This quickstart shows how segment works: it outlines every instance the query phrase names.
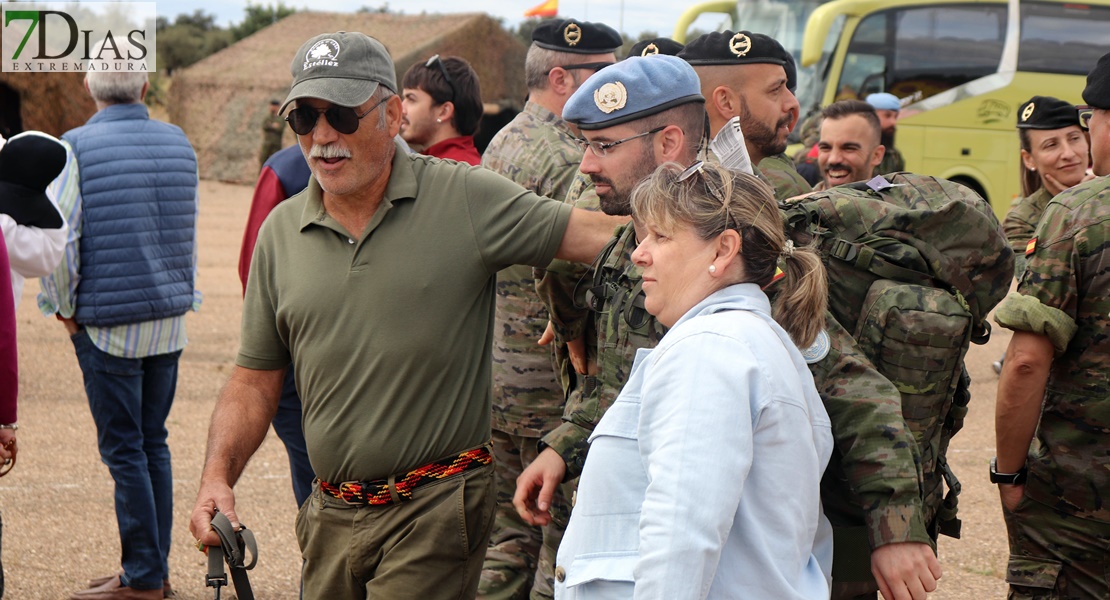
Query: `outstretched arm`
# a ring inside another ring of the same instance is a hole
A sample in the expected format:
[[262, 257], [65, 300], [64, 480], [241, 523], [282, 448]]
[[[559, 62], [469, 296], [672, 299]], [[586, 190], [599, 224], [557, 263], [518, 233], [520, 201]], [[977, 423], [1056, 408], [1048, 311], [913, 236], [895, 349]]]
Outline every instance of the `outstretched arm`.
[[221, 542], [211, 526], [211, 519], [217, 509], [229, 519], [234, 527], [238, 527], [239, 521], [236, 515], [232, 487], [240, 476], [248, 461], [264, 439], [277, 408], [286, 369], [270, 370], [253, 370], [237, 366], [222, 391], [210, 423], [206, 460], [190, 524], [190, 530], [194, 537], [206, 545], [217, 545]]

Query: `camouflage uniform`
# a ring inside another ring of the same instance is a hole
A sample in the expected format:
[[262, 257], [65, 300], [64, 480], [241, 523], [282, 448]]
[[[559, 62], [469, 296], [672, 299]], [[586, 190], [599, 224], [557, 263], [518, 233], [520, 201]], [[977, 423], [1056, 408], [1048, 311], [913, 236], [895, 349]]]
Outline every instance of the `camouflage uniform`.
[[1003, 227], [1007, 238], [1015, 254], [1015, 277], [1020, 280], [1026, 264], [1025, 252], [1027, 244], [1032, 237], [1043, 212], [1052, 198], [1047, 191], [1042, 187], [1032, 194], [1015, 200], [1007, 214], [1003, 223]]
[[[498, 508], [480, 582], [478, 598], [526, 598], [533, 586], [550, 589], [552, 585], [536, 572], [537, 558], [546, 539], [556, 548], [568, 516], [542, 529], [524, 523], [512, 505], [517, 475], [538, 456], [537, 440], [559, 424], [564, 405], [563, 389], [553, 369], [551, 349], [536, 345], [548, 322], [547, 312], [535, 293], [533, 268], [517, 264], [498, 273], [492, 365], [493, 385], [493, 406], [492, 423]], [[538, 104], [528, 102], [522, 111], [493, 138], [484, 155], [482, 164], [531, 190], [548, 197], [563, 197], [575, 175], [582, 155], [567, 124], [560, 117]], [[563, 493], [555, 493], [553, 512], [569, 514], [569, 506]]]
[[1047, 335], [1056, 352], [1047, 384], [1040, 420], [1027, 457], [1028, 475], [1024, 497], [1013, 512], [1006, 511], [1011, 550], [1007, 576], [1011, 598], [1110, 598], [1110, 468], [1107, 438], [1110, 425], [1110, 269], [1110, 178], [1105, 176], [1064, 191], [1049, 203], [1035, 232], [1036, 244], [1016, 293], [1010, 295], [997, 310], [995, 320], [1004, 327]]
[[[849, 334], [829, 315], [827, 329], [832, 346], [826, 357], [810, 366], [833, 423], [836, 447], [822, 483], [824, 509], [834, 527], [834, 573], [839, 573], [838, 581], [863, 582], [852, 587], [852, 594], [878, 590], [870, 575], [870, 548], [897, 542], [932, 543], [926, 526], [920, 488], [920, 454], [901, 416], [901, 398], [896, 388], [879, 374], [859, 351]], [[583, 386], [568, 398], [563, 424], [544, 438], [544, 443], [560, 453], [567, 465], [567, 479], [580, 475], [588, 449], [587, 438], [626, 382], [636, 349], [654, 347], [667, 330], [644, 310], [640, 268], [630, 262], [635, 245], [634, 229], [629, 224], [617, 232], [610, 249], [597, 266], [601, 275], [595, 281], [592, 272], [563, 263], [550, 266], [541, 292], [562, 335], [586, 335], [589, 354], [596, 354], [597, 376], [585, 378]], [[591, 319], [585, 319], [583, 289], [591, 288], [589, 301], [596, 312]], [[586, 192], [575, 206], [588, 209], [596, 196]], [[568, 302], [578, 288], [578, 303]]]
[[766, 157], [759, 162], [756, 175], [765, 180], [774, 190], [776, 199], [782, 200], [811, 192], [812, 188], [797, 171], [793, 163], [784, 153]]
[[878, 174], [886, 174], [896, 172], [905, 171], [905, 161], [901, 153], [893, 146], [886, 147], [884, 157], [876, 169]]
[[286, 126], [285, 120], [282, 116], [274, 114], [268, 114], [262, 123], [263, 141], [260, 153], [260, 164], [264, 164], [268, 158], [282, 148], [282, 135]]

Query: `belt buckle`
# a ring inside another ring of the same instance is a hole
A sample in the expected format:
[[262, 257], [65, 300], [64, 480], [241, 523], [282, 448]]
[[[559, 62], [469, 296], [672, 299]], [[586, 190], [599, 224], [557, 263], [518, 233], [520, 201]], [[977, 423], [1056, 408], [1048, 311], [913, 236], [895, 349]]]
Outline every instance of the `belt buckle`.
[[[365, 506], [367, 503], [361, 482], [353, 481], [339, 483], [339, 499], [352, 506]], [[350, 500], [351, 497], [358, 499], [356, 500]]]

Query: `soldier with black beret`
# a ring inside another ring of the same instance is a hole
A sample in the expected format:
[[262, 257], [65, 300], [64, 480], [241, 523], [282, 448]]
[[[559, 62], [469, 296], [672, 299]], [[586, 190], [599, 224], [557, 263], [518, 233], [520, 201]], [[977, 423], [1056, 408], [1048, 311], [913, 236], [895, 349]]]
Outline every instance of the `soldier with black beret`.
[[[1008, 533], [1010, 557], [1005, 574], [1011, 599], [1054, 598], [1110, 598], [1110, 502], [1110, 455], [1107, 451], [1107, 433], [1110, 429], [1110, 279], [1106, 266], [1110, 262], [1110, 121], [1110, 54], [1104, 55], [1089, 74], [1078, 113], [1080, 122], [1089, 126], [1094, 178], [1062, 192], [1050, 200], [1024, 253], [1027, 263], [1017, 288], [995, 310], [997, 324], [1013, 331], [996, 396], [996, 458], [990, 463], [990, 480], [998, 486]], [[1033, 100], [1019, 111], [1019, 118], [1034, 122], [1041, 107], [1059, 111], [1057, 126], [1065, 117], [1065, 108], [1056, 103]]]
[[1089, 143], [1081, 128], [1077, 109], [1074, 105], [1057, 98], [1046, 96], [1034, 96], [1018, 108], [1016, 125], [1020, 140], [1022, 197], [1015, 200], [1004, 221], [1003, 227], [1015, 253], [1015, 275], [1019, 280], [1025, 265], [1025, 249], [1048, 202], [1059, 193], [1083, 181], [1088, 167]]
[[[535, 344], [549, 322], [547, 312], [536, 293], [533, 271], [529, 265], [514, 265], [497, 273], [494, 338], [492, 348], [492, 438], [498, 506], [478, 588], [478, 599], [553, 597], [554, 555], [570, 512], [569, 492], [554, 495], [551, 511], [558, 518], [541, 528], [523, 522], [511, 504], [517, 476], [536, 458], [538, 439], [560, 425], [571, 368], [553, 368], [552, 349]], [[582, 153], [576, 142], [578, 129], [560, 117], [568, 98], [597, 70], [616, 62], [615, 51], [623, 44], [620, 35], [607, 25], [570, 19], [555, 19], [542, 22], [535, 30], [524, 62], [529, 96], [523, 110], [492, 139], [482, 158], [482, 165], [540, 195], [563, 200], [576, 176]], [[555, 348], [556, 365], [567, 360], [561, 346]]]
[[649, 39], [642, 40], [633, 45], [625, 58], [636, 57], [644, 57], [662, 54], [664, 55], [677, 56], [680, 51], [684, 48], [684, 45], [667, 37], [657, 37]]
[[800, 108], [793, 91], [798, 83], [794, 58], [774, 39], [764, 34], [745, 31], [725, 31], [706, 34], [690, 42], [678, 55], [694, 66], [700, 79], [710, 123], [710, 137], [715, 136], [731, 118], [738, 116], [752, 164], [758, 165], [758, 172], [775, 190], [777, 198], [783, 199], [810, 192], [812, 188], [797, 172], [791, 160], [783, 154], [787, 145], [787, 136], [797, 123]]

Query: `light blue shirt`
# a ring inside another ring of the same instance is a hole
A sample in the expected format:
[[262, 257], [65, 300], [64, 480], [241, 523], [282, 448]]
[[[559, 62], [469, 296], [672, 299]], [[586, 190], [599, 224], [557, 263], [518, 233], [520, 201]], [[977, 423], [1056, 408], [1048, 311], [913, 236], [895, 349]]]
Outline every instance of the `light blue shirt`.
[[768, 299], [755, 284], [738, 284], [712, 294], [684, 315], [653, 350], [639, 350], [625, 388], [595, 428], [567, 532], [558, 550], [556, 598], [577, 600], [601, 598], [684, 599], [827, 599], [831, 591], [832, 530], [820, 507], [819, 485], [833, 447], [830, 422], [802, 356], [781, 327], [771, 319]]

